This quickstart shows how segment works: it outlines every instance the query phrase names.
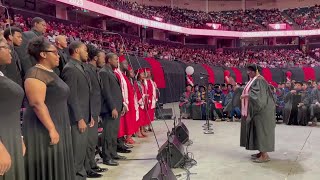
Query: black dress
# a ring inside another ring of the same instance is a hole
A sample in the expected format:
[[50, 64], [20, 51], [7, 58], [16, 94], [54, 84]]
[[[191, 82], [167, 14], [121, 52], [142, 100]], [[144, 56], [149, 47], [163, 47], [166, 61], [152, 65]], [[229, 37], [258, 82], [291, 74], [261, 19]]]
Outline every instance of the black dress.
[[0, 180], [24, 180], [24, 170], [22, 148], [21, 132], [20, 119], [20, 110], [22, 102], [24, 95], [23, 89], [17, 84], [8, 78], [0, 75], [0, 137], [1, 141], [4, 145], [8, 151], [11, 157], [12, 163], [11, 167], [7, 173], [6, 172], [4, 176], [0, 176]]
[[67, 101], [70, 92], [69, 88], [54, 72], [50, 72], [33, 66], [26, 74], [26, 79], [31, 78], [37, 79], [45, 83], [47, 87], [45, 102], [52, 120], [60, 137], [58, 144], [54, 145], [50, 145], [50, 139], [48, 131], [37, 117], [32, 107], [28, 106], [24, 115], [23, 131], [27, 152], [25, 158], [26, 170], [26, 180], [74, 180], [75, 178], [73, 152], [69, 116], [68, 112]]

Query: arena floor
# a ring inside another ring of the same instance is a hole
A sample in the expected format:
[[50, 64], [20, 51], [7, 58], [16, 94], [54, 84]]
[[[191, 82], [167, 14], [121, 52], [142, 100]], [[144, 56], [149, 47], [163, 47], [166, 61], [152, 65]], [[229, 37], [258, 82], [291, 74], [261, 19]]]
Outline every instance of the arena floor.
[[[320, 126], [316, 127], [289, 126], [280, 124], [276, 125], [276, 152], [270, 153], [271, 161], [264, 164], [257, 164], [250, 161], [250, 155], [256, 152], [247, 151], [243, 148], [239, 147], [240, 122], [213, 122], [213, 126], [215, 134], [211, 135], [204, 135], [202, 127], [205, 121], [183, 120], [190, 132], [190, 138], [194, 144], [187, 149], [194, 154], [194, 157], [198, 164], [190, 169], [191, 174], [189, 179], [198, 180], [320, 180]], [[109, 171], [105, 173], [102, 179], [123, 180], [141, 180], [144, 175], [156, 164], [155, 158], [157, 154], [157, 145], [155, 140], [151, 133], [148, 138], [142, 139], [137, 139], [137, 144], [132, 153], [125, 155], [130, 159], [138, 159], [134, 160], [120, 161], [120, 166], [116, 167], [111, 167], [100, 164], [100, 166], [109, 168]], [[166, 141], [166, 127], [163, 121], [155, 121], [153, 124], [160, 146]], [[174, 169], [175, 174], [179, 175], [178, 180], [186, 179], [185, 171], [178, 169]], [[167, 121], [170, 129], [173, 125], [173, 120]], [[175, 111], [177, 112], [177, 104], [175, 104]], [[152, 159], [150, 160], [138, 160], [140, 159]], [[172, 107], [171, 104], [166, 106]]]

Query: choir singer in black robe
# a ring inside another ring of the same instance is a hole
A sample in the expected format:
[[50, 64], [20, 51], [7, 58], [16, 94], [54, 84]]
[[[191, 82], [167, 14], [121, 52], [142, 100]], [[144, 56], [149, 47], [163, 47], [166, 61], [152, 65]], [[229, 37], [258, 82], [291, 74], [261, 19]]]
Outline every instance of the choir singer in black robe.
[[284, 122], [289, 125], [302, 125], [304, 126], [308, 124], [308, 108], [310, 104], [309, 100], [308, 93], [302, 89], [303, 83], [301, 82], [295, 82], [295, 86], [293, 91], [292, 89], [289, 93], [287, 93], [284, 99], [285, 103], [285, 107], [284, 109], [285, 113], [284, 118]]

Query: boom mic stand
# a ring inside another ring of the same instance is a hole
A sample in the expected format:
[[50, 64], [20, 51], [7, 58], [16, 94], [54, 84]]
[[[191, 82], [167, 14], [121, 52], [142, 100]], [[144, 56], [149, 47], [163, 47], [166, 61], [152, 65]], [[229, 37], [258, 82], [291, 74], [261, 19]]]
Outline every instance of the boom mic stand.
[[[158, 176], [159, 180], [175, 180], [176, 178], [173, 174], [170, 168], [164, 159], [166, 157], [162, 157], [160, 154], [160, 156], [158, 159], [158, 164], [148, 173], [143, 177], [143, 180], [149, 180], [153, 179], [153, 177], [152, 170], [157, 171], [156, 169], [160, 167], [160, 175]], [[167, 125], [166, 123], [166, 125], [168, 130], [167, 135], [168, 141], [168, 145], [167, 162], [169, 163], [171, 160], [171, 153], [170, 146], [169, 141], [170, 143], [170, 131]], [[159, 144], [158, 139], [154, 131], [153, 124], [152, 126], [150, 115], [149, 117], [149, 113], [147, 113], [147, 116], [155, 139], [157, 144], [158, 149], [158, 153], [160, 150], [160, 146]], [[122, 45], [126, 54], [128, 54], [126, 49], [122, 35], [118, 33], [110, 32], [105, 32], [105, 34], [118, 35], [120, 38], [122, 42]], [[142, 67], [135, 54], [134, 56], [139, 64], [139, 68], [143, 68]], [[132, 67], [133, 67], [131, 61], [129, 57], [128, 61], [131, 66]], [[147, 100], [147, 108], [148, 106], [149, 102]], [[135, 87], [133, 91], [137, 91]]]
[[[211, 127], [212, 124], [209, 121], [209, 111], [210, 113], [209, 109], [210, 105], [209, 107], [209, 96], [208, 87], [206, 87], [206, 123], [203, 125], [204, 129], [204, 134], [214, 134], [213, 129]], [[208, 76], [209, 75], [205, 74], [202, 73], [200, 74], [205, 76], [206, 84], [208, 81]]]

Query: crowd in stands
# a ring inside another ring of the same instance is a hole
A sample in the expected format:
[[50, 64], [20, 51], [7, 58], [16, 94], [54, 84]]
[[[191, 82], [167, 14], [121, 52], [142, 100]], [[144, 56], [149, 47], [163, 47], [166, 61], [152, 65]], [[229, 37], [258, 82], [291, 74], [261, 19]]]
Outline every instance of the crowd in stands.
[[[123, 48], [121, 39], [116, 35], [104, 35], [101, 30], [94, 30], [89, 28], [84, 25], [78, 26], [71, 24], [66, 24], [49, 21], [47, 23], [47, 30], [46, 37], [52, 42], [54, 42], [55, 37], [61, 34], [65, 34], [68, 38], [70, 42], [80, 40], [88, 44], [90, 43], [99, 48], [105, 48], [109, 49], [113, 52], [124, 53], [125, 50], [130, 53], [143, 57], [153, 57], [166, 60], [176, 60], [188, 63], [193, 63], [208, 64], [217, 66], [236, 67], [244, 67], [248, 64], [253, 63], [258, 63], [260, 66], [273, 68], [278, 67], [289, 67], [316, 66], [320, 65], [318, 56], [308, 56], [298, 49], [294, 50], [285, 49], [277, 50], [269, 50], [255, 51], [251, 50], [239, 51], [228, 51], [199, 48], [193, 48], [185, 46], [181, 44], [166, 43], [165, 41], [161, 43], [143, 42], [139, 37], [125, 36], [124, 40], [126, 45]], [[29, 29], [31, 21], [31, 18], [25, 18], [20, 15], [15, 15], [12, 25], [19, 27], [25, 31]], [[1, 26], [5, 27], [7, 23], [3, 19]]]
[[[320, 6], [316, 5], [311, 7], [295, 8], [282, 11], [278, 9], [263, 10], [259, 9], [252, 9], [244, 11], [240, 10], [232, 11], [225, 11], [204, 13], [204, 11], [198, 11], [176, 8], [177, 7], [172, 8], [168, 6], [150, 6], [119, 0], [89, 0], [97, 3], [102, 4], [108, 7], [116, 9], [136, 16], [154, 20], [154, 17], [158, 17], [163, 19], [163, 22], [170, 23], [186, 27], [195, 28], [210, 28], [205, 23], [218, 23], [223, 25], [222, 29], [240, 31], [258, 31], [267, 30], [268, 24], [279, 23], [288, 23], [289, 25], [293, 24], [292, 19], [296, 23], [301, 26], [301, 29], [313, 29], [320, 28]], [[283, 13], [286, 13], [291, 19], [284, 16]]]
[[296, 23], [301, 26], [302, 29], [308, 30], [312, 29], [316, 29], [320, 28], [320, 5], [316, 5], [311, 7], [298, 8], [290, 9], [285, 11], [289, 16], [293, 18]]
[[245, 11], [250, 15], [259, 23], [267, 27], [269, 25], [267, 24], [282, 23], [288, 23], [290, 24], [291, 22], [287, 20], [286, 19], [281, 13], [282, 12], [278, 9], [265, 10], [261, 9], [255, 9], [251, 10]]

